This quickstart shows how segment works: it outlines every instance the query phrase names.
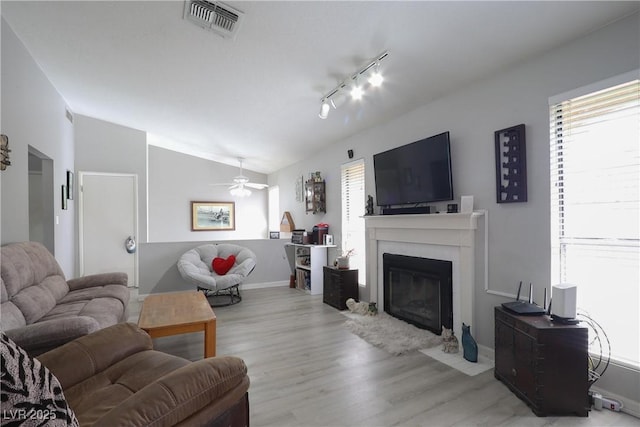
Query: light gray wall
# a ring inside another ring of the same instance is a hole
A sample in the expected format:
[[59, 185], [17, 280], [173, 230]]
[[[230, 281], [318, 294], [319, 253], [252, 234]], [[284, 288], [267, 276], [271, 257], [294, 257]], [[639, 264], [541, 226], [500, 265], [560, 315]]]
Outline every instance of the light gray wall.
[[59, 219], [54, 231], [54, 254], [62, 269], [68, 277], [73, 277], [75, 270], [75, 231], [74, 223], [75, 205], [71, 201], [67, 210], [61, 210], [61, 186], [66, 183], [66, 170], [73, 170], [74, 160], [74, 148], [72, 125], [65, 117], [66, 103], [35, 62], [7, 23], [2, 18], [1, 27], [1, 125], [2, 133], [8, 135], [11, 165], [0, 174], [1, 186], [1, 244], [29, 240], [28, 161], [29, 145], [53, 160], [53, 188], [54, 216]]
[[290, 271], [284, 248], [287, 241], [277, 239], [271, 240], [265, 239], [257, 240], [236, 240], [160, 243], [148, 243], [140, 245], [139, 251], [140, 263], [140, 276], [139, 295], [154, 293], [173, 292], [194, 289], [193, 285], [184, 281], [178, 271], [176, 265], [177, 261], [182, 254], [191, 249], [204, 244], [226, 243], [237, 244], [248, 248], [255, 253], [258, 261], [254, 270], [243, 283], [243, 285], [273, 283], [282, 282], [282, 284], [288, 283]]
[[[346, 149], [354, 149], [355, 157], [365, 159], [366, 193], [375, 196], [375, 190], [372, 157], [376, 153], [445, 131], [451, 131], [453, 179], [456, 201], [463, 195], [474, 195], [475, 209], [486, 209], [489, 213], [489, 281], [490, 289], [514, 294], [518, 281], [536, 285], [535, 301], [542, 301], [543, 287], [550, 288], [550, 217], [549, 134], [548, 97], [638, 68], [640, 61], [640, 17], [636, 14], [538, 57], [526, 61], [419, 108], [392, 121], [357, 134], [319, 152], [312, 153], [304, 160], [269, 176], [269, 184], [280, 185], [281, 209], [291, 211], [297, 226], [308, 229], [321, 220], [330, 224], [330, 232], [337, 236], [340, 245], [340, 165], [348, 161]], [[497, 204], [495, 189], [494, 131], [521, 123], [526, 125], [528, 185], [528, 203]], [[328, 213], [320, 217], [304, 215], [304, 206], [293, 199], [295, 178], [319, 169], [327, 180]], [[483, 274], [477, 274], [474, 334], [480, 344], [493, 348], [493, 307], [503, 302], [506, 298], [484, 293]], [[637, 400], [639, 375], [625, 376], [622, 370], [612, 367], [598, 385]], [[447, 207], [445, 202], [434, 204], [440, 211]], [[363, 298], [369, 294], [365, 288]]]
[[[268, 195], [267, 190], [253, 190], [249, 197], [231, 197], [227, 186], [212, 186], [211, 183], [230, 183], [235, 176], [239, 175], [239, 166], [232, 166], [199, 158], [149, 145], [149, 242], [158, 242], [220, 240], [259, 239], [268, 237], [268, 220], [267, 215]], [[235, 202], [235, 231], [191, 231], [191, 201]], [[267, 183], [266, 175], [250, 171], [244, 169], [243, 174], [253, 182]]]
[[[81, 115], [74, 115], [75, 151], [75, 165], [76, 171], [92, 172], [136, 174], [138, 178], [138, 208], [139, 212], [138, 223], [139, 234], [136, 239], [140, 242], [147, 242], [147, 176], [146, 167], [147, 153], [146, 132]], [[78, 186], [76, 186], [76, 195], [77, 197]]]

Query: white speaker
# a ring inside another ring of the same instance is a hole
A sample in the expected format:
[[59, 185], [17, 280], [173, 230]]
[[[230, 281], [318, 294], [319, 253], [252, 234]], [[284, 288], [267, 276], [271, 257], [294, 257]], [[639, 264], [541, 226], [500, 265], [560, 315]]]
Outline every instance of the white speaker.
[[577, 286], [573, 284], [561, 283], [562, 284], [553, 285], [552, 290], [552, 305], [551, 310], [553, 315], [563, 318], [569, 319], [573, 319], [577, 316], [576, 307]]

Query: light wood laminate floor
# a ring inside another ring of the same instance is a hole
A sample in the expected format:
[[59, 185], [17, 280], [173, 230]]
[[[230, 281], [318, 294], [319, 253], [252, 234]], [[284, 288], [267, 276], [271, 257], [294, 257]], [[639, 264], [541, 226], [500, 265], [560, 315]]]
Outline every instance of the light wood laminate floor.
[[[400, 356], [393, 356], [350, 333], [343, 325], [346, 318], [335, 309], [322, 303], [322, 296], [311, 296], [299, 290], [277, 287], [242, 291], [243, 301], [233, 306], [214, 308], [217, 319], [217, 355], [237, 355], [245, 360], [251, 381], [249, 392], [251, 425], [255, 427], [264, 426], [386, 426], [639, 426], [640, 420], [625, 414], [606, 411], [591, 411], [588, 418], [572, 417], [536, 417], [530, 409], [493, 376], [492, 370], [472, 378], [417, 351]], [[156, 349], [194, 360], [202, 359], [202, 334], [191, 334], [153, 339]], [[134, 299], [131, 305], [131, 321], [137, 322], [140, 303]]]

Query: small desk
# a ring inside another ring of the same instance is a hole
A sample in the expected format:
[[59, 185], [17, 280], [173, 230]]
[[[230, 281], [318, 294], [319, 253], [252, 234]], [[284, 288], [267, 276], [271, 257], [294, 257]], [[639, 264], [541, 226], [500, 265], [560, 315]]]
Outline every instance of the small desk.
[[204, 331], [204, 357], [214, 357], [216, 352], [216, 316], [203, 293], [194, 291], [185, 292], [158, 294], [153, 294], [146, 297], [143, 302], [138, 322], [138, 326], [145, 331], [153, 338], [168, 336], [186, 333]]

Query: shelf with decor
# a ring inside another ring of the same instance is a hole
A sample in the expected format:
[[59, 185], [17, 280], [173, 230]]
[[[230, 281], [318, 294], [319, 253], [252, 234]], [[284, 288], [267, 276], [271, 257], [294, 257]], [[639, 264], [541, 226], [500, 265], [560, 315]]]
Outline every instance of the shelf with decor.
[[313, 295], [319, 294], [323, 294], [323, 267], [327, 265], [327, 256], [328, 248], [336, 246], [332, 245], [316, 245], [292, 244], [294, 247], [296, 288], [308, 292]]
[[305, 209], [306, 213], [310, 212], [314, 214], [319, 213], [326, 213], [326, 190], [325, 181], [321, 179], [318, 171], [315, 177], [310, 178], [305, 184]]

